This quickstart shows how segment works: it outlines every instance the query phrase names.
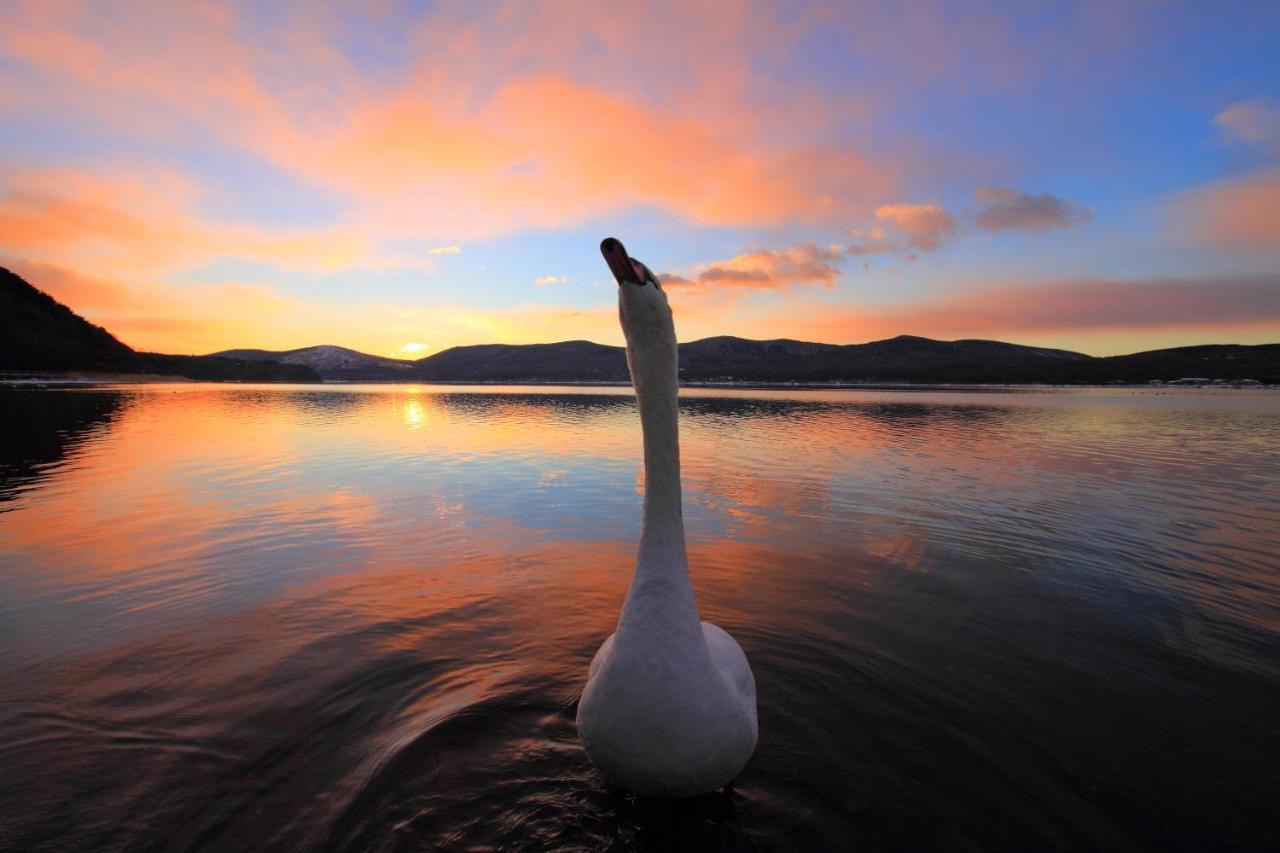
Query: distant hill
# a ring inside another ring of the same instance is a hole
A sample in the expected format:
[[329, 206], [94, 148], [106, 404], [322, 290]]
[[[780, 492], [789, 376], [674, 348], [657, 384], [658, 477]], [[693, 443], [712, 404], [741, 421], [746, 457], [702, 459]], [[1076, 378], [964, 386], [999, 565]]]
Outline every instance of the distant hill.
[[203, 380], [280, 381], [300, 382], [319, 381], [320, 375], [307, 366], [235, 360], [217, 357], [139, 353], [122, 343], [103, 328], [90, 323], [69, 308], [7, 269], [0, 267], [0, 371], [60, 372], [71, 371], [170, 375]]
[[1187, 377], [1229, 380], [1251, 379], [1280, 384], [1280, 344], [1250, 346], [1220, 345], [1175, 348], [1102, 358], [1076, 352], [984, 340], [943, 341], [904, 335], [886, 340], [841, 346], [785, 340], [757, 341], [720, 337], [680, 345], [681, 378], [706, 381], [723, 380], [767, 382], [892, 382], [954, 384], [1000, 384], [1033, 383], [1069, 384], [1142, 383], [1154, 380], [1169, 381]]
[[[458, 346], [415, 361], [380, 357], [333, 345], [278, 351], [234, 349], [207, 356], [181, 356], [138, 353], [13, 274], [0, 268], [0, 370], [88, 370], [161, 373], [201, 379], [255, 381], [310, 381], [537, 382], [628, 382], [624, 348], [579, 340], [548, 344]], [[943, 341], [905, 335], [863, 344], [837, 345], [784, 339], [756, 341], [726, 335], [680, 344], [680, 370], [683, 381], [776, 383], [815, 382], [954, 384], [1072, 384], [1137, 383], [1195, 377], [1280, 383], [1280, 344], [1192, 346], [1101, 358], [1075, 352], [986, 340]]]
[[416, 379], [443, 381], [576, 381], [629, 382], [625, 352], [622, 348], [578, 340], [551, 344], [507, 345], [498, 344], [454, 347], [418, 361], [412, 371]]
[[316, 371], [304, 365], [281, 364], [276, 362], [256, 362], [209, 356], [160, 354], [156, 353], [141, 353], [149, 372], [167, 375], [173, 375], [203, 381], [275, 382], [301, 383], [318, 382], [323, 379]]
[[[1167, 381], [1187, 377], [1234, 380], [1250, 378], [1265, 382], [1280, 382], [1280, 344], [1255, 346], [1223, 345], [1177, 348], [1102, 358], [1076, 352], [984, 340], [941, 341], [908, 335], [863, 344], [837, 345], [782, 339], [761, 341], [725, 336], [704, 339], [680, 345], [680, 370], [683, 381], [784, 383], [789, 382], [866, 382], [938, 384], [1087, 383]], [[218, 354], [251, 359], [274, 359], [307, 364], [330, 380], [485, 382], [628, 382], [624, 348], [578, 340], [548, 344], [514, 345], [498, 344], [455, 347], [416, 361], [380, 358], [337, 347], [313, 347], [277, 353], [259, 350], [231, 350]]]
[[1141, 382], [1156, 378], [1166, 380], [1189, 377], [1229, 380], [1252, 379], [1271, 384], [1280, 384], [1280, 343], [1250, 346], [1234, 345], [1205, 345], [1173, 348], [1095, 359], [1074, 373], [1079, 381], [1094, 382], [1118, 381]]
[[681, 376], [686, 380], [821, 381], [948, 383], [1018, 382], [1044, 381], [1070, 371], [1074, 366], [1091, 361], [1092, 357], [1081, 353], [981, 340], [941, 341], [904, 335], [866, 344], [830, 345], [789, 340], [755, 341], [731, 337], [711, 338], [680, 345]]
[[217, 357], [256, 362], [277, 362], [282, 364], [303, 365], [309, 367], [327, 379], [336, 380], [384, 380], [397, 377], [398, 372], [408, 375], [417, 362], [369, 355], [343, 347], [328, 345], [320, 345], [285, 351], [270, 351], [258, 349], [234, 349], [211, 354]]

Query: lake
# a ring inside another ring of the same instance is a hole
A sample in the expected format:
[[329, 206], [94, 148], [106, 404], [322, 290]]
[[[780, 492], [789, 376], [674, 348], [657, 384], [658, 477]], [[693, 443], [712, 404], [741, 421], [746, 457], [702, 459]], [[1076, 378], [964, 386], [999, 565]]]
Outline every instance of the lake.
[[690, 566], [702, 616], [731, 631], [752, 661], [759, 692], [760, 745], [743, 774], [726, 792], [681, 804], [639, 799], [604, 784], [576, 740], [574, 712], [592, 654], [614, 627], [635, 558], [643, 484], [638, 417], [630, 389], [403, 386], [266, 386], [180, 384], [0, 391], [0, 848], [17, 850], [782, 849], [1254, 850], [1278, 844], [1280, 721], [1280, 393], [1262, 390], [682, 391], [681, 429]]

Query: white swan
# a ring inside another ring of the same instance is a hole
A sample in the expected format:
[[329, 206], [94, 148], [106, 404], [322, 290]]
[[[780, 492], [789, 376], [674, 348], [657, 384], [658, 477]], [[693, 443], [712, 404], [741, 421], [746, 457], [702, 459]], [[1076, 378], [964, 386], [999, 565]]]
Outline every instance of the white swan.
[[619, 281], [620, 320], [627, 342], [627, 359], [639, 406], [643, 434], [645, 485], [642, 531], [636, 567], [615, 633], [604, 642], [592, 661], [577, 713], [578, 734], [591, 760], [607, 779], [626, 789], [650, 796], [685, 797], [714, 791], [731, 782], [749, 760], [757, 742], [757, 716], [754, 677], [742, 649], [723, 629], [700, 620], [689, 578], [682, 513], [677, 411], [677, 349], [673, 320], [667, 297], [648, 268], [630, 258], [620, 242], [609, 238], [600, 246]]

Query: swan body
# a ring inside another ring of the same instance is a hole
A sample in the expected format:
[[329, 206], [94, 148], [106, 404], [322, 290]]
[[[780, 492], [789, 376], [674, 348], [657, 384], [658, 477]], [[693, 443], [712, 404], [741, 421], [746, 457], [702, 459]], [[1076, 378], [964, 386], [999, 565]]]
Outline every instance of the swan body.
[[640, 410], [644, 440], [645, 476], [644, 521], [635, 572], [615, 633], [604, 642], [593, 659], [577, 713], [578, 734], [590, 758], [607, 780], [639, 794], [664, 797], [687, 797], [714, 791], [731, 782], [747, 763], [757, 743], [757, 720], [754, 678], [744, 652], [726, 631], [700, 620], [689, 579], [681, 505], [677, 408], [677, 348], [672, 314], [665, 294], [645, 266], [633, 261], [639, 283], [619, 280], [619, 315], [627, 341], [627, 356]]

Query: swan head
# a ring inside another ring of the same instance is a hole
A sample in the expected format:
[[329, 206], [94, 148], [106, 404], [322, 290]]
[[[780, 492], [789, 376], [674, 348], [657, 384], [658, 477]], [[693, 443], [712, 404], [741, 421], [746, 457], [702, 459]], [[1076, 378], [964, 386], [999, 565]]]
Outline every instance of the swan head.
[[626, 339], [627, 361], [638, 396], [650, 395], [674, 390], [678, 372], [677, 366], [678, 356], [673, 317], [667, 297], [656, 277], [644, 264], [630, 257], [622, 243], [610, 237], [601, 242], [601, 251], [619, 286], [619, 318]]
[[601, 244], [608, 259], [612, 253], [618, 256], [609, 259], [611, 267], [622, 267], [614, 270], [618, 281], [620, 321], [629, 346], [642, 345], [650, 346], [675, 342], [673, 315], [666, 294], [656, 276], [645, 264], [626, 255], [620, 242], [610, 239]]

